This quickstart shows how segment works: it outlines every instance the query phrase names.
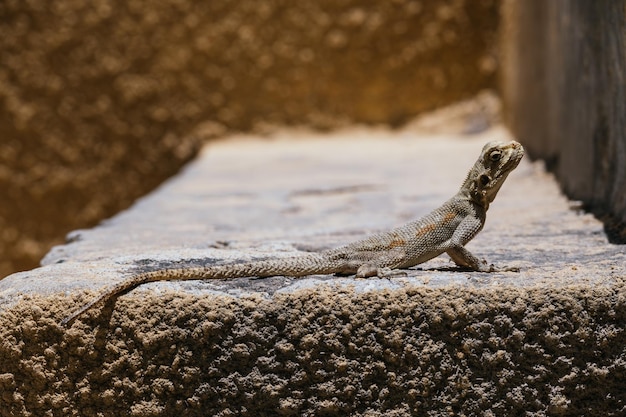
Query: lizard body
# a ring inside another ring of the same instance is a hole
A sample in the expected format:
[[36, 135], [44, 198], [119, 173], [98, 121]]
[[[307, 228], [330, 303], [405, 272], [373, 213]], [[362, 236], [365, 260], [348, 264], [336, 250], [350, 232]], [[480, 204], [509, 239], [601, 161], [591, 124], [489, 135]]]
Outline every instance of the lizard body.
[[144, 283], [169, 280], [219, 279], [245, 277], [293, 276], [297, 277], [315, 274], [354, 274], [358, 277], [385, 276], [392, 270], [412, 267], [446, 252], [457, 265], [479, 272], [493, 272], [499, 270], [473, 255], [464, 247], [483, 227], [489, 206], [510, 172], [517, 167], [524, 154], [523, 147], [517, 142], [506, 143], [494, 141], [486, 144], [456, 195], [424, 217], [383, 233], [376, 234], [349, 244], [322, 252], [293, 257], [232, 264], [164, 269], [136, 274], [107, 290], [64, 319], [60, 324], [68, 326], [88, 310], [105, 304], [111, 299]]

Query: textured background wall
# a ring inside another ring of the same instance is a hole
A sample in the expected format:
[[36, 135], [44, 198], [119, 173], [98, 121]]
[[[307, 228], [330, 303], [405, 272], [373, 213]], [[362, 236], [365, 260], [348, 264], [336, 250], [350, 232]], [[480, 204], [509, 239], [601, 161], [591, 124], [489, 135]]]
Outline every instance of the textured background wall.
[[170, 0], [159, 2], [115, 0], [47, 2], [47, 0], [0, 2], [0, 200], [0, 277], [14, 270], [32, 268], [49, 247], [71, 229], [89, 226], [121, 209], [168, 177], [193, 155], [202, 140], [231, 131], [266, 130], [270, 125], [301, 124], [324, 128], [352, 122], [400, 124], [417, 113], [463, 98], [494, 84], [498, 2], [461, 0], [372, 2], [362, 0], [289, 2], [285, 1], [210, 1]]
[[613, 242], [626, 243], [626, 1], [592, 1], [578, 0], [544, 1], [540, 0], [510, 1], [503, 2], [502, 46], [503, 58], [502, 71], [503, 81], [502, 86], [506, 120], [516, 135], [521, 138], [532, 156], [546, 159], [558, 177], [563, 189], [570, 198], [580, 200], [605, 222], [605, 229]]

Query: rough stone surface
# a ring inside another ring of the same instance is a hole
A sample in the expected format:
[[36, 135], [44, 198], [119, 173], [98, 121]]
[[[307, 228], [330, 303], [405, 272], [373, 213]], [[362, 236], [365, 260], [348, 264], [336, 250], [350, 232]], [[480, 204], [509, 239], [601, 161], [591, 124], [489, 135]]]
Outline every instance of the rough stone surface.
[[444, 256], [412, 269], [406, 277], [358, 279], [326, 276], [152, 283], [130, 292], [100, 314], [92, 314], [66, 331], [58, 322], [99, 290], [133, 271], [167, 265], [289, 255], [339, 244], [404, 222], [427, 212], [454, 193], [486, 140], [510, 138], [504, 130], [497, 128], [472, 136], [421, 136], [410, 130], [399, 131], [352, 129], [325, 136], [290, 130], [266, 139], [241, 137], [213, 144], [179, 175], [128, 210], [93, 229], [73, 232], [68, 243], [49, 252], [43, 267], [0, 280], [0, 416], [56, 416], [337, 415], [374, 416], [442, 415], [615, 416], [626, 413], [626, 287], [626, 255], [621, 247], [608, 243], [600, 223], [591, 216], [572, 209], [542, 167], [525, 160], [510, 176], [490, 210], [485, 228], [469, 245], [470, 250], [498, 264], [518, 265], [521, 273], [485, 274], [457, 271]]
[[99, 0], [89, 1], [7, 0], [0, 3], [0, 201], [0, 278], [13, 271], [33, 268], [54, 242], [60, 243], [67, 231], [91, 225], [125, 208], [173, 174], [194, 155], [203, 139], [235, 131], [267, 131], [271, 125], [296, 124], [325, 128], [354, 122], [400, 124], [418, 113], [476, 94], [481, 89], [495, 87], [498, 1], [443, 0], [431, 1], [398, 0], [390, 2], [317, 0], [299, 1], [272, 0], [206, 1], [178, 0]]
[[564, 191], [573, 199], [581, 200], [588, 209], [604, 221], [608, 236], [614, 243], [626, 243], [626, 1], [574, 1], [510, 0], [503, 3], [502, 48], [502, 88], [506, 121], [513, 132], [524, 139], [531, 156], [545, 159], [557, 176]]

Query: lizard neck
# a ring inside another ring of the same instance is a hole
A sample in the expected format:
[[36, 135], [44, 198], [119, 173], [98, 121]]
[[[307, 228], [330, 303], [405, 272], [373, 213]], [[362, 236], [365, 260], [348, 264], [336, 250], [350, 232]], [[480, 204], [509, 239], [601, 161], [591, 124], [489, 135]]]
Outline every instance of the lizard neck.
[[475, 165], [469, 172], [465, 180], [459, 190], [457, 196], [474, 204], [482, 208], [486, 211], [488, 210], [490, 203], [489, 199], [487, 197], [486, 193], [482, 192], [477, 185], [481, 174]]

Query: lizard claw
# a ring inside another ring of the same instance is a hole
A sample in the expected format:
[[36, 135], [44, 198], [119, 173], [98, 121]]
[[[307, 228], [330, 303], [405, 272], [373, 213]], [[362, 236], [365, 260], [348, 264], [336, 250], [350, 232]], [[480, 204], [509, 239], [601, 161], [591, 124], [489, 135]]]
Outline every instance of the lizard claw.
[[489, 273], [500, 272], [520, 272], [520, 268], [515, 266], [511, 267], [498, 267], [493, 264], [489, 264], [483, 259], [477, 266], [476, 268], [469, 268], [477, 272]]
[[515, 266], [509, 267], [497, 267], [492, 264], [489, 267], [489, 272], [520, 272], [520, 268]]
[[364, 278], [373, 277], [378, 275], [379, 268], [375, 265], [371, 264], [363, 264], [358, 267], [356, 274], [356, 278]]
[[402, 270], [396, 269], [392, 269], [388, 267], [384, 267], [386, 268], [378, 268], [377, 275], [380, 278], [388, 278], [401, 276], [404, 277], [408, 276], [407, 272]]
[[407, 276], [407, 273], [404, 271], [396, 269], [392, 269], [388, 267], [379, 267], [375, 265], [371, 264], [362, 264], [358, 269], [356, 273], [356, 278], [366, 278], [370, 277], [389, 278], [395, 276]]

